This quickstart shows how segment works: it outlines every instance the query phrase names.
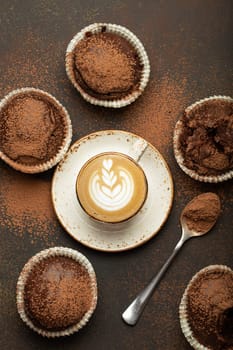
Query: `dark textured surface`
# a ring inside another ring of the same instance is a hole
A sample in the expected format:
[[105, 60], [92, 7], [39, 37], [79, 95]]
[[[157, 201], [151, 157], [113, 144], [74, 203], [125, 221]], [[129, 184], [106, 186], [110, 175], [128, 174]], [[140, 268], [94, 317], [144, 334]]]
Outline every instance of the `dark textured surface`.
[[[220, 263], [233, 267], [232, 249], [233, 245], [232, 223], [233, 195], [232, 180], [222, 184], [200, 184], [189, 178], [178, 168], [172, 153], [172, 129], [183, 108], [196, 100], [216, 94], [229, 95], [233, 94], [232, 79], [233, 68], [232, 55], [232, 0], [148, 1], [106, 1], [73, 1], [36, 1], [2, 0], [0, 18], [0, 98], [17, 87], [30, 86], [42, 88], [57, 97], [67, 108], [71, 116], [74, 129], [73, 141], [91, 132], [103, 129], [121, 129], [133, 132], [147, 139], [163, 153], [171, 169], [175, 186], [174, 205], [167, 222], [158, 235], [145, 245], [132, 251], [119, 254], [109, 254], [93, 251], [82, 246], [67, 235], [54, 218], [51, 239], [33, 239], [33, 233], [24, 232], [20, 235], [9, 225], [0, 225], [0, 279], [1, 326], [0, 347], [5, 350], [73, 349], [174, 350], [186, 350], [190, 349], [180, 330], [178, 315], [178, 306], [186, 284], [195, 273], [206, 265]], [[65, 339], [47, 340], [35, 334], [22, 323], [17, 314], [15, 304], [15, 287], [19, 272], [27, 259], [40, 250], [55, 245], [62, 245], [80, 250], [90, 259], [96, 271], [99, 290], [99, 300], [96, 312], [88, 325], [77, 334]], [[88, 24], [102, 21], [125, 25], [141, 39], [149, 56], [152, 70], [150, 82], [143, 96], [132, 105], [120, 111], [107, 110], [89, 105], [79, 96], [66, 77], [64, 66], [64, 54], [68, 43], [74, 34]], [[159, 286], [137, 326], [131, 329], [123, 323], [120, 316], [125, 307], [163, 263], [175, 245], [180, 235], [179, 215], [185, 203], [194, 196], [205, 191], [214, 191], [220, 195], [223, 211], [217, 224], [209, 235], [188, 242], [174, 262]], [[0, 161], [0, 186], [6, 173], [12, 178], [17, 175]], [[159, 140], [160, 133], [164, 133], [163, 110], [171, 113], [164, 138]], [[53, 171], [40, 176], [47, 180], [51, 180]]]

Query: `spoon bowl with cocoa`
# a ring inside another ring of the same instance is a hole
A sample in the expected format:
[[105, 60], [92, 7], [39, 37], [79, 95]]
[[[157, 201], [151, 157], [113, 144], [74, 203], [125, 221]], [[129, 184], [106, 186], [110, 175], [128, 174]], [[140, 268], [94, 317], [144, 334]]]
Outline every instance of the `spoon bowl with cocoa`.
[[152, 279], [149, 283], [138, 295], [122, 314], [122, 318], [127, 324], [132, 326], [136, 324], [146, 305], [160, 281], [162, 277], [178, 252], [186, 241], [191, 238], [201, 236], [209, 232], [215, 224], [220, 213], [221, 208], [220, 199], [215, 193], [207, 192], [194, 197], [185, 207], [182, 212], [180, 217], [180, 221], [182, 229], [182, 233], [181, 237], [170, 256], [156, 275]]

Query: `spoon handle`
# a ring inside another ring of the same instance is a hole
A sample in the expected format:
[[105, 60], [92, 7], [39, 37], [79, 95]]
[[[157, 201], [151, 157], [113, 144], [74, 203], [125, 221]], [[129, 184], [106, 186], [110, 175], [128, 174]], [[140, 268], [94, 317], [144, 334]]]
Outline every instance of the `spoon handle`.
[[177, 244], [174, 249], [172, 253], [160, 270], [152, 279], [149, 283], [138, 295], [123, 313], [122, 316], [123, 319], [127, 324], [132, 326], [136, 324], [146, 305], [158, 284], [174, 258], [182, 246], [185, 240], [182, 237]]

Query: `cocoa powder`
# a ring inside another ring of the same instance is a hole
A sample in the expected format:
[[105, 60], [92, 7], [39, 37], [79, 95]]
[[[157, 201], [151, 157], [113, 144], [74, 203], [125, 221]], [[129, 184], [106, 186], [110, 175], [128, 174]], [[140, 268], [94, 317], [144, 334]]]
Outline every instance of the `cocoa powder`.
[[51, 181], [46, 179], [41, 175], [29, 175], [20, 173], [8, 168], [1, 168], [0, 197], [1, 204], [0, 209], [0, 226], [9, 228], [11, 232], [21, 237], [25, 234], [30, 234], [31, 236], [32, 243], [38, 239], [42, 240], [48, 244], [54, 239], [55, 228], [57, 224], [57, 221], [53, 207], [51, 197]]
[[186, 79], [180, 79], [178, 82], [175, 77], [170, 77], [169, 75], [165, 75], [161, 80], [151, 79], [142, 96], [127, 109], [120, 111], [120, 115], [124, 121], [124, 128], [138, 134], [143, 137], [161, 151], [165, 157], [167, 157], [172, 146], [173, 131], [176, 121], [186, 105], [189, 98], [189, 96], [186, 91]]
[[[36, 33], [30, 30], [24, 32], [23, 37], [23, 46], [21, 38], [10, 44], [13, 45], [13, 50], [9, 45], [9, 49], [1, 51], [1, 59], [0, 72], [1, 76], [0, 87], [1, 98], [13, 89], [24, 86], [40, 88], [58, 96], [61, 91], [60, 86], [69, 87], [69, 84], [65, 75], [62, 69], [58, 69], [59, 66], [63, 67], [64, 63], [64, 44], [59, 41], [47, 41]], [[62, 96], [65, 96], [63, 87], [62, 89]]]
[[[148, 85], [140, 98], [127, 108], [117, 111], [119, 118], [119, 128], [130, 131], [143, 137], [158, 149], [164, 157], [172, 171], [172, 175], [175, 180], [175, 189], [176, 191], [175, 198], [182, 202], [184, 197], [193, 197], [201, 191], [201, 183], [195, 182], [180, 170], [174, 159], [173, 152], [173, 133], [176, 122], [183, 113], [185, 108], [193, 101], [192, 93], [185, 77], [181, 78], [167, 73], [161, 79], [157, 79], [155, 76], [150, 78]], [[178, 202], [173, 203], [178, 206]]]
[[220, 200], [218, 196], [214, 193], [208, 192], [209, 193], [204, 193], [197, 196], [190, 202], [187, 205], [184, 209], [182, 213], [182, 219], [184, 219], [186, 224], [189, 229], [198, 232], [205, 232], [212, 228], [216, 221], [220, 213]]

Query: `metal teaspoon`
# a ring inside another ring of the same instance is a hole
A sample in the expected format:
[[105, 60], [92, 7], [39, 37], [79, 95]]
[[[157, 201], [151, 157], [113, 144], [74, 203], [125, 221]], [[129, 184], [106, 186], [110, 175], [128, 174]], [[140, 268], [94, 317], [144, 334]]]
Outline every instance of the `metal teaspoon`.
[[[153, 293], [156, 287], [176, 255], [184, 244], [184, 242], [193, 237], [201, 236], [209, 232], [216, 222], [220, 211], [220, 202], [219, 198], [216, 194], [212, 193], [203, 193], [189, 202], [183, 210], [180, 217], [180, 221], [182, 229], [182, 233], [181, 237], [170, 256], [164, 264], [160, 270], [152, 279], [149, 283], [138, 295], [122, 314], [122, 318], [127, 324], [132, 326], [136, 324], [146, 305]], [[184, 213], [191, 207], [195, 200], [205, 198], [208, 194], [210, 197], [206, 202], [207, 205], [214, 199], [218, 205], [218, 214], [216, 214], [216, 218], [200, 231], [200, 229], [197, 231], [192, 228], [188, 227], [187, 223], [188, 219], [185, 217]]]

